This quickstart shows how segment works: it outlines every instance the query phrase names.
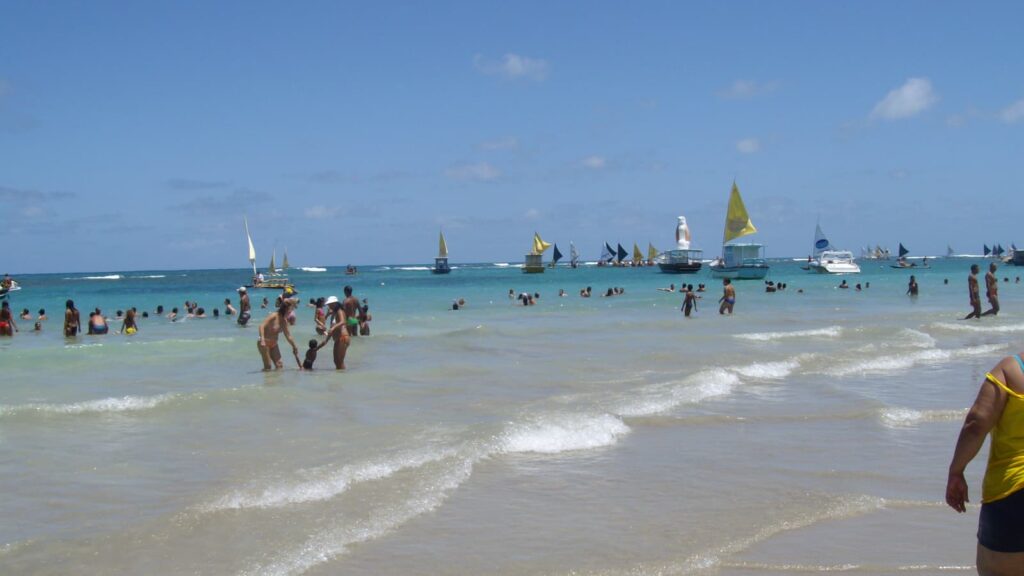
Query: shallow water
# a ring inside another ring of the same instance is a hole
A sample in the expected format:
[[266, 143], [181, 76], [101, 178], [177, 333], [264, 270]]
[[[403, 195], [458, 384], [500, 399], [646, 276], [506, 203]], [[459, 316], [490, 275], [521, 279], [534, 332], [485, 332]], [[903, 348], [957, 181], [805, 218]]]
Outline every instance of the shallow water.
[[[503, 265], [462, 265], [443, 278], [415, 266], [364, 267], [356, 277], [336, 268], [292, 274], [303, 298], [340, 293], [346, 282], [371, 305], [373, 336], [354, 341], [345, 373], [335, 373], [323, 352], [315, 372], [261, 373], [254, 326], [238, 328], [231, 319], [142, 320], [139, 334], [65, 339], [59, 334], [63, 300], [73, 297], [81, 310], [178, 306], [195, 299], [211, 312], [248, 276], [243, 270], [119, 272], [25, 276], [11, 307], [47, 310], [51, 318], [39, 334], [20, 321], [21, 334], [0, 341], [0, 493], [0, 573], [215, 574], [785, 574], [832, 570], [869, 574], [972, 572], [977, 507], [960, 517], [942, 504], [946, 469], [960, 424], [985, 371], [1002, 356], [1019, 350], [1024, 328], [1015, 268], [1004, 268], [1000, 317], [965, 323], [967, 260], [935, 260], [929, 270], [915, 270], [922, 292], [914, 301], [904, 294], [909, 272], [870, 262], [849, 283], [871, 282], [863, 292], [836, 289], [839, 278], [809, 275], [792, 262], [776, 262], [770, 278], [790, 285], [786, 291], [767, 295], [760, 282], [739, 282], [735, 316], [717, 315], [718, 284], [707, 274], [671, 277], [649, 269], [561, 269], [533, 276]], [[709, 286], [693, 319], [681, 316], [681, 296], [654, 290], [684, 280]], [[295, 335], [301, 349], [312, 335], [312, 308], [300, 308]], [[576, 294], [588, 284], [599, 294], [612, 285], [626, 288], [624, 296], [581, 298]], [[541, 293], [536, 307], [514, 305], [508, 289]], [[983, 469], [983, 455], [967, 472], [976, 501]], [[461, 296], [468, 305], [455, 313], [449, 303]]]

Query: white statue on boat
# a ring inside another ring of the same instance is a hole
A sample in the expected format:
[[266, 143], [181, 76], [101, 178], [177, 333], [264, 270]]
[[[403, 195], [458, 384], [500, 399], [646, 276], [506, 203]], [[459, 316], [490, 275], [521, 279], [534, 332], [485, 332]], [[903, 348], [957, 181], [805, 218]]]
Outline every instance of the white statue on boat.
[[690, 242], [691, 238], [689, 229], [687, 225], [686, 218], [683, 216], [679, 216], [676, 232], [677, 249], [684, 250], [688, 250], [690, 247]]

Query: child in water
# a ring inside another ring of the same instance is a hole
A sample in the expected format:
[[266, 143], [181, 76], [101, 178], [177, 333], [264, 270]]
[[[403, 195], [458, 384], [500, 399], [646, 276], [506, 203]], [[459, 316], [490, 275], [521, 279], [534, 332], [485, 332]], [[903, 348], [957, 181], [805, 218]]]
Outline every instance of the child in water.
[[325, 346], [329, 339], [325, 339], [323, 343], [318, 343], [316, 339], [311, 339], [309, 342], [309, 347], [306, 353], [302, 366], [303, 370], [312, 370], [319, 350]]

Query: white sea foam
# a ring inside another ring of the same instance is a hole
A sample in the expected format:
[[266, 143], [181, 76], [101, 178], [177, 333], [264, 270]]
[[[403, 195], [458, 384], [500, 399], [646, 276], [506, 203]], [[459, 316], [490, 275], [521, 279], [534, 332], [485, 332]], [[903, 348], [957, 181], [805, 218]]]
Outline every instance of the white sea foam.
[[151, 409], [180, 397], [176, 394], [168, 393], [154, 396], [134, 396], [114, 397], [68, 404], [32, 403], [7, 406], [0, 405], [0, 416], [7, 416], [26, 413], [34, 413], [64, 415], [95, 414], [141, 411]]
[[739, 334], [735, 335], [736, 338], [754, 341], [765, 342], [794, 338], [809, 338], [814, 337], [835, 338], [841, 335], [842, 329], [839, 325], [826, 328], [784, 332], [775, 332], [753, 333]]
[[978, 325], [966, 322], [960, 323], [946, 323], [936, 323], [932, 325], [935, 328], [952, 331], [957, 331], [981, 333], [1009, 333], [1024, 332], [1024, 324], [986, 325]]
[[614, 410], [616, 414], [625, 417], [647, 416], [666, 412], [682, 405], [699, 403], [707, 399], [730, 394], [740, 383], [739, 376], [734, 372], [723, 369], [713, 369], [699, 372], [679, 382], [653, 385], [639, 390], [632, 394], [629, 400]]
[[157, 279], [163, 278], [167, 277], [164, 275], [141, 275], [139, 276], [131, 276], [132, 279]]
[[734, 368], [732, 369], [742, 376], [747, 378], [760, 379], [782, 379], [788, 376], [800, 366], [800, 361], [795, 359], [771, 362], [756, 363], [746, 366]]
[[294, 482], [286, 482], [262, 488], [252, 488], [232, 492], [201, 508], [205, 511], [254, 508], [272, 508], [331, 499], [345, 492], [354, 484], [387, 478], [400, 471], [422, 467], [426, 464], [454, 456], [456, 451], [449, 449], [403, 453], [362, 463], [346, 465], [339, 468], [318, 469], [304, 472], [305, 479]]
[[916, 410], [904, 408], [887, 408], [879, 411], [879, 419], [884, 426], [891, 428], [900, 428], [914, 426], [921, 423], [958, 421], [963, 419], [966, 413], [966, 409], [960, 410]]
[[498, 267], [504, 268], [505, 267], [509, 267], [509, 263], [505, 263], [503, 262], [501, 263], [493, 263], [493, 266]]
[[425, 266], [407, 266], [405, 267], [397, 267], [396, 270], [411, 271], [427, 271], [432, 269]]
[[900, 333], [900, 343], [920, 348], [934, 348], [938, 342], [932, 336], [924, 332], [912, 329], [903, 329]]
[[529, 453], [554, 454], [569, 451], [591, 449], [615, 444], [619, 438], [629, 432], [630, 428], [618, 418], [609, 414], [589, 415], [565, 414], [543, 417], [529, 424], [516, 423], [509, 426], [500, 438], [498, 451], [504, 453]]
[[327, 270], [326, 268], [322, 267], [299, 267], [299, 270], [306, 272], [326, 272]]
[[1005, 343], [996, 345], [986, 345], [956, 349], [931, 349], [908, 353], [903, 353], [858, 360], [826, 368], [822, 372], [834, 376], [840, 377], [858, 374], [891, 372], [905, 370], [919, 364], [928, 363], [942, 363], [961, 358], [976, 356], [992, 355], [1006, 348]]
[[402, 502], [381, 508], [369, 517], [349, 524], [338, 525], [315, 534], [297, 547], [285, 551], [269, 562], [255, 566], [242, 572], [243, 575], [286, 576], [301, 574], [318, 565], [329, 561], [345, 553], [351, 545], [379, 538], [416, 517], [434, 510], [442, 505], [451, 492], [467, 480], [471, 475], [474, 461], [470, 459], [464, 459], [456, 462], [438, 474], [422, 479], [412, 491], [412, 495]]
[[95, 276], [73, 277], [67, 277], [63, 280], [118, 280], [123, 279], [121, 275], [113, 274], [115, 275]]

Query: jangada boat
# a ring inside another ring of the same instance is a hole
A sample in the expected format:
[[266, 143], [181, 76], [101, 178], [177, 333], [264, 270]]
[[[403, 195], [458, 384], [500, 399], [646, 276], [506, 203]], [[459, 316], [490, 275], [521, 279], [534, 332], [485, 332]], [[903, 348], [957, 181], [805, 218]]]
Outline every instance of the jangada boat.
[[767, 275], [769, 267], [764, 258], [764, 248], [762, 244], [752, 243], [730, 243], [734, 240], [757, 232], [746, 210], [735, 181], [731, 190], [724, 230], [722, 256], [710, 265], [713, 277], [733, 279], [762, 279]]
[[446, 241], [443, 232], [440, 232], [438, 256], [435, 259], [435, 265], [432, 271], [435, 274], [446, 274], [450, 273], [451, 269], [448, 263], [448, 251]]
[[281, 273], [276, 268], [275, 261], [276, 251], [272, 252], [272, 256], [268, 268], [268, 274], [264, 275], [258, 272], [255, 264], [256, 258], [256, 254], [255, 250], [248, 227], [247, 220], [245, 218], [245, 228], [248, 245], [248, 258], [252, 267], [253, 275], [250, 284], [246, 284], [246, 287], [260, 289], [269, 289], [282, 290], [290, 288], [294, 291], [294, 287], [288, 278], [285, 272], [289, 266], [286, 251], [284, 255], [283, 266]]
[[543, 252], [550, 248], [551, 244], [542, 240], [538, 233], [535, 232], [532, 249], [524, 258], [524, 264], [522, 268], [523, 273], [544, 273], [543, 256]]

